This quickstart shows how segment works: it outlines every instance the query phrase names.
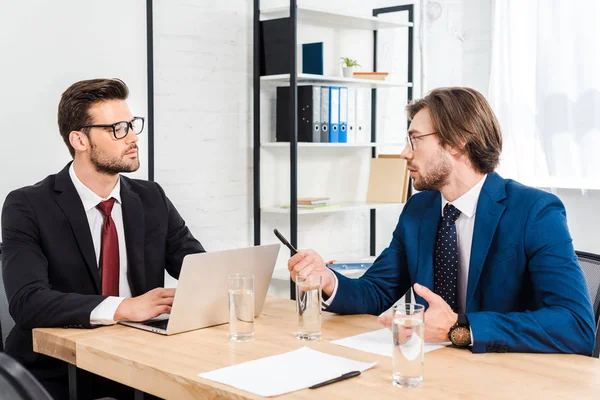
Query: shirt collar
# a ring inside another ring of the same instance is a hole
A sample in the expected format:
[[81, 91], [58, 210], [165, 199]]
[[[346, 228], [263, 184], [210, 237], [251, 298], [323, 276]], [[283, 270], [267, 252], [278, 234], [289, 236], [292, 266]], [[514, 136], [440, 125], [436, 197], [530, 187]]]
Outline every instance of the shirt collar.
[[118, 203], [121, 204], [120, 189], [120, 175], [115, 186], [107, 198], [104, 199], [96, 194], [86, 186], [82, 183], [75, 173], [73, 163], [72, 163], [69, 169], [69, 173], [76, 190], [80, 197], [82, 201], [84, 208], [86, 212], [94, 208], [101, 202], [107, 200], [111, 198], [115, 198]]
[[[487, 174], [480, 179], [480, 181], [476, 184], [467, 192], [453, 202], [449, 202], [453, 205], [463, 214], [467, 217], [471, 218], [475, 215], [479, 196], [483, 186], [487, 177]], [[443, 211], [446, 204], [449, 203], [442, 194], [442, 217], [443, 215]]]

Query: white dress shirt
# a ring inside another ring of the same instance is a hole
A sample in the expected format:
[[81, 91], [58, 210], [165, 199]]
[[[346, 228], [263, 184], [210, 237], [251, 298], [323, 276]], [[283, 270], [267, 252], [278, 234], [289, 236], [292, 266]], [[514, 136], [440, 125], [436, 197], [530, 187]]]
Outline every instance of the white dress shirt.
[[[457, 303], [459, 313], [464, 313], [466, 305], [466, 298], [471, 249], [473, 236], [476, 210], [480, 193], [487, 176], [486, 175], [466, 193], [451, 203], [461, 212], [455, 223], [457, 234], [457, 242], [459, 257], [459, 263]], [[338, 284], [338, 280], [331, 270], [335, 280], [335, 285], [331, 296], [323, 303], [325, 307], [330, 306], [337, 292]], [[441, 214], [443, 217], [443, 209], [448, 202], [442, 195]]]
[[95, 207], [100, 203], [111, 198], [116, 198], [111, 214], [113, 221], [114, 221], [118, 237], [120, 270], [119, 275], [119, 297], [108, 297], [93, 310], [90, 315], [90, 323], [94, 325], [106, 325], [115, 324], [114, 315], [121, 302], [126, 298], [131, 296], [131, 292], [128, 281], [127, 274], [127, 250], [125, 238], [120, 191], [120, 177], [108, 197], [104, 199], [97, 195], [82, 183], [75, 173], [73, 164], [70, 165], [69, 172], [70, 176], [77, 192], [81, 198], [89, 225], [95, 251], [98, 269], [100, 266], [100, 259], [102, 227], [104, 222], [104, 215]]

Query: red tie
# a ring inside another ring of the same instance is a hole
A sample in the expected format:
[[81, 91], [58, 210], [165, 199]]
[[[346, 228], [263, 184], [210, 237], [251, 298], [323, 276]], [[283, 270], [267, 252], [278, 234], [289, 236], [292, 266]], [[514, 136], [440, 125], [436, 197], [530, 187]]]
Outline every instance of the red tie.
[[109, 199], [100, 203], [96, 207], [104, 216], [104, 222], [102, 228], [101, 249], [100, 258], [102, 286], [102, 296], [119, 296], [119, 249], [117, 231], [111, 214], [115, 201], [114, 197]]

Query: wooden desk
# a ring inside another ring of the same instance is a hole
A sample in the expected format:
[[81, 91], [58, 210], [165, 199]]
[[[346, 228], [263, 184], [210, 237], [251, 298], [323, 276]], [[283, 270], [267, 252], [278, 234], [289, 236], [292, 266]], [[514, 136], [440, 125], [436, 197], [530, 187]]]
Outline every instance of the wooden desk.
[[447, 348], [425, 354], [424, 387], [416, 389], [401, 389], [393, 387], [391, 381], [391, 358], [376, 355], [331, 344], [329, 341], [381, 328], [374, 317], [365, 315], [345, 316], [323, 313], [323, 338], [316, 342], [301, 342], [295, 338], [295, 305], [293, 301], [272, 297], [267, 299], [262, 314], [255, 322], [256, 339], [249, 343], [231, 343], [228, 339], [228, 324], [167, 337], [128, 327], [118, 325], [89, 330], [58, 329], [34, 329], [34, 351], [65, 360], [81, 368], [155, 395], [169, 399], [252, 399], [261, 398], [228, 386], [199, 378], [196, 374], [251, 360], [282, 353], [305, 346], [328, 353], [367, 362], [377, 361], [377, 365], [356, 378], [314, 390], [305, 389], [277, 398], [290, 399], [348, 399], [352, 398], [403, 399], [513, 399], [517, 398], [558, 399], [598, 399], [600, 395], [600, 360], [577, 355], [525, 354], [508, 353], [474, 355], [470, 351]]

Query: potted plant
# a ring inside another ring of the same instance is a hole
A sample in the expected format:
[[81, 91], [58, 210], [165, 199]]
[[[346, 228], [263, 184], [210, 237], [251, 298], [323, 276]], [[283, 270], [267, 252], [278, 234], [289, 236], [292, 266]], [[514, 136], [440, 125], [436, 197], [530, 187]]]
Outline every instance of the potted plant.
[[346, 77], [353, 77], [353, 73], [356, 67], [360, 67], [360, 65], [356, 60], [346, 57], [341, 57], [340, 60], [341, 65], [342, 63], [343, 76]]

